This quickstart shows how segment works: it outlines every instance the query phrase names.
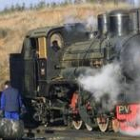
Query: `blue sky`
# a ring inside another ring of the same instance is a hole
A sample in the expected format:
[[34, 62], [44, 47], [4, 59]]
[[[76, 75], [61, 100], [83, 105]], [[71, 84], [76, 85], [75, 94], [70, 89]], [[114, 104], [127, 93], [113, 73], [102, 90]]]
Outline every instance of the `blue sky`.
[[[12, 5], [16, 5], [18, 3], [19, 4], [23, 4], [24, 2], [26, 6], [29, 6], [32, 2], [32, 4], [36, 4], [40, 2], [41, 1], [43, 1], [41, 0], [0, 0], [0, 10], [4, 9], [6, 7], [10, 7]], [[44, 1], [47, 3], [54, 2], [61, 2], [65, 0], [43, 0]]]
[[[45, 1], [46, 3], [57, 2], [59, 3], [64, 1], [66, 0], [0, 0], [0, 10], [2, 10], [6, 7], [11, 7], [11, 5], [16, 5], [17, 3], [22, 5], [24, 2], [27, 8], [28, 5], [29, 7], [32, 2], [33, 5], [39, 3], [41, 1]], [[130, 2], [136, 6], [140, 5], [140, 0], [128, 0], [126, 1]]]

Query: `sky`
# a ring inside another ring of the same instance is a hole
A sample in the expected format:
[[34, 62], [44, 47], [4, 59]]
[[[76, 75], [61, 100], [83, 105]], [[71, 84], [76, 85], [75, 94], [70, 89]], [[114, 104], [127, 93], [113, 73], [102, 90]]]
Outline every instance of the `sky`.
[[65, 0], [0, 0], [0, 10], [2, 10], [6, 7], [11, 7], [11, 5], [16, 5], [17, 3], [22, 5], [24, 2], [26, 6], [30, 6], [31, 2], [33, 5], [39, 3], [41, 1], [45, 1], [46, 3], [57, 2], [61, 2]]
[[[55, 2], [59, 3], [65, 1], [63, 0], [0, 0], [0, 11], [3, 10], [6, 6], [7, 8], [13, 6], [11, 5], [21, 4], [21, 6], [24, 2], [25, 4], [26, 5], [24, 6], [29, 7], [31, 3], [34, 5], [35, 5], [41, 1], [45, 1], [47, 3]], [[135, 6], [136, 6], [140, 5], [140, 0], [126, 0], [129, 2]]]

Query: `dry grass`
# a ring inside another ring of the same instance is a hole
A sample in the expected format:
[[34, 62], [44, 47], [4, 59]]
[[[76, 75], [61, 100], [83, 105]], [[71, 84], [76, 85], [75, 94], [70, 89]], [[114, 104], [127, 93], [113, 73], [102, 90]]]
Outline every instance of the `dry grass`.
[[4, 30], [8, 31], [7, 32], [6, 36], [2, 37], [0, 34], [0, 59], [1, 57], [0, 66], [0, 72], [1, 70], [0, 77], [0, 84], [6, 79], [9, 77], [8, 62], [9, 53], [18, 52], [20, 52], [23, 40], [25, 35], [29, 30], [40, 27], [47, 26], [58, 25], [62, 24], [66, 22], [72, 22], [69, 20], [86, 20], [89, 18], [88, 17], [92, 16], [96, 17], [98, 13], [102, 13], [109, 10], [120, 8], [127, 8], [128, 6], [124, 4], [120, 4], [116, 7], [113, 3], [109, 3], [107, 4], [101, 5], [97, 4], [91, 5], [93, 4], [74, 5], [70, 5], [63, 7], [49, 8], [45, 8], [37, 11], [35, 10], [31, 11], [17, 12], [1, 15], [0, 16], [0, 29]]

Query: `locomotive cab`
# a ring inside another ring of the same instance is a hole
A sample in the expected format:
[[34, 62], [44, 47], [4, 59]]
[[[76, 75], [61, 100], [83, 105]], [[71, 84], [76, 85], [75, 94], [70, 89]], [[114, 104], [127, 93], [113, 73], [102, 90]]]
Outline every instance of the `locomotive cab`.
[[13, 86], [19, 89], [19, 90], [23, 95], [23, 96], [32, 98], [40, 96], [49, 96], [48, 93], [49, 84], [56, 78], [59, 78], [60, 68], [61, 70], [60, 62], [62, 54], [66, 47], [75, 42], [78, 42], [82, 40], [87, 40], [89, 37], [85, 28], [82, 24], [78, 23], [74, 24], [57, 27], [47, 27], [29, 31], [24, 40], [22, 50], [20, 54], [11, 54], [10, 57], [10, 70], [11, 81]]
[[[20, 93], [24, 93], [24, 96], [29, 96], [33, 97], [38, 96], [43, 96], [44, 92], [47, 90], [44, 88], [51, 79], [58, 76], [59, 70], [56, 69], [55, 66], [58, 65], [59, 61], [56, 55], [58, 55], [58, 52], [55, 50], [54, 49], [51, 44], [48, 40], [46, 36], [41, 36], [43, 37], [36, 37], [26, 38], [24, 41], [23, 47], [22, 51], [20, 55], [21, 60], [20, 67], [22, 67], [22, 70], [20, 74], [22, 75], [20, 81], [19, 82], [23, 82], [22, 87], [18, 87], [22, 92]], [[18, 82], [17, 82], [15, 83], [16, 80], [19, 80], [20, 79], [13, 80], [14, 77], [10, 77], [12, 78], [12, 84], [17, 84]], [[11, 56], [11, 62], [13, 59], [13, 53]], [[49, 66], [49, 70], [48, 68]]]

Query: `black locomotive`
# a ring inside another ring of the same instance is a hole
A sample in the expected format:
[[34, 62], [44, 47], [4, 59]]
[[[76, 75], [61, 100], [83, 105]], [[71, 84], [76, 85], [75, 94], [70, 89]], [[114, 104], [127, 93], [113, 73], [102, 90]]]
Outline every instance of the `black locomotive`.
[[[99, 70], [106, 65], [118, 61], [121, 65], [123, 76], [121, 83], [131, 83], [138, 80], [140, 67], [139, 63], [140, 61], [140, 9], [135, 9], [131, 10], [116, 10], [106, 13], [98, 15], [98, 31], [93, 33], [87, 31], [84, 25], [80, 23], [66, 25], [58, 27], [49, 27], [32, 30], [25, 37], [21, 53], [17, 54], [10, 54], [10, 73], [12, 85], [17, 88], [18, 88], [22, 95], [25, 104], [29, 113], [36, 121], [49, 124], [58, 121], [62, 121], [66, 125], [73, 125], [76, 129], [80, 129], [84, 123], [87, 129], [91, 131], [94, 127], [99, 126], [100, 130], [104, 132], [110, 127], [110, 122], [114, 131], [118, 131], [119, 125], [124, 131], [124, 122], [122, 123], [120, 115], [124, 115], [125, 117], [133, 112], [133, 105], [139, 106], [138, 101], [134, 100], [126, 104], [126, 102], [116, 104], [111, 111], [101, 110], [102, 106], [100, 102], [97, 103], [93, 95], [89, 92], [83, 89], [77, 80], [81, 74], [84, 75], [89, 68]], [[128, 106], [131, 111], [126, 112]], [[104, 100], [108, 97], [106, 96], [102, 98]], [[130, 119], [125, 121], [131, 121]], [[136, 115], [135, 113], [132, 118]]]

